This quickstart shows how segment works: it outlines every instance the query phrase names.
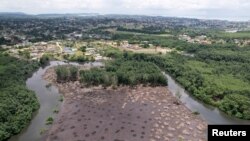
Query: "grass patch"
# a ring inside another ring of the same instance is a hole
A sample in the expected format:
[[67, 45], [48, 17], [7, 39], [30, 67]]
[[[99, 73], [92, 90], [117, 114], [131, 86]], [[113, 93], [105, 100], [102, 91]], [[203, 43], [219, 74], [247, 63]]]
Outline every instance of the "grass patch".
[[60, 112], [59, 111], [58, 109], [54, 109], [53, 112], [54, 113], [56, 114]]
[[46, 125], [51, 125], [52, 124], [54, 120], [53, 117], [48, 117], [46, 121]]
[[201, 114], [197, 111], [193, 111], [195, 112], [192, 112], [192, 114], [197, 115]]
[[59, 101], [62, 102], [64, 101], [64, 97], [62, 96], [60, 96]]
[[43, 129], [40, 129], [40, 135], [42, 135], [48, 131], [49, 130], [45, 128], [41, 128]]

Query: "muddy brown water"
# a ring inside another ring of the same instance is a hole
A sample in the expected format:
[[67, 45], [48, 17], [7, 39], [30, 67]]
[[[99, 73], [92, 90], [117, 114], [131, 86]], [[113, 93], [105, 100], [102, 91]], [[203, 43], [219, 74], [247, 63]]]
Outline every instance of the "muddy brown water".
[[[43, 136], [40, 134], [41, 130], [50, 127], [45, 125], [46, 119], [50, 116], [54, 117], [57, 115], [53, 114], [53, 109], [59, 109], [61, 104], [59, 100], [61, 95], [56, 87], [52, 86], [47, 88], [46, 85], [49, 83], [42, 78], [42, 77], [46, 70], [51, 67], [63, 64], [65, 64], [64, 62], [52, 61], [49, 66], [45, 67], [46, 68], [41, 68], [33, 74], [33, 76], [26, 81], [26, 84], [29, 89], [35, 91], [36, 94], [40, 103], [40, 109], [35, 113], [33, 118], [29, 125], [19, 134], [12, 137], [9, 141], [40, 141], [44, 140]], [[217, 109], [202, 103], [191, 96], [170, 76], [166, 74], [168, 81], [168, 88], [174, 95], [178, 92], [181, 96], [181, 100], [190, 110], [199, 112], [201, 117], [209, 124], [250, 124], [250, 121], [241, 120], [229, 117]], [[90, 64], [86, 64], [92, 66], [102, 66], [103, 63], [97, 62]], [[122, 127], [117, 127], [117, 132], [121, 132], [123, 130]], [[129, 132], [123, 132], [122, 136], [128, 134], [132, 134]], [[74, 65], [78, 65], [80, 64], [74, 63], [70, 63]], [[95, 134], [94, 131], [88, 134]], [[145, 133], [147, 132], [142, 130], [141, 132]], [[128, 123], [128, 120], [123, 122]], [[104, 116], [107, 111], [103, 113]], [[107, 108], [110, 105], [106, 105]], [[84, 113], [89, 111], [83, 111]], [[101, 126], [100, 124], [95, 126]], [[147, 138], [146, 134], [144, 137]], [[131, 113], [136, 114], [137, 113]], [[111, 109], [114, 110], [116, 109]], [[128, 126], [130, 125], [125, 125]]]

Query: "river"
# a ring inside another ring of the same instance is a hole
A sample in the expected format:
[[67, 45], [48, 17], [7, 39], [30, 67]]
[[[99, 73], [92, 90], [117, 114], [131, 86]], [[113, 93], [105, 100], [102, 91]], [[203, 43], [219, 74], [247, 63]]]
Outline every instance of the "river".
[[201, 117], [209, 124], [250, 124], [250, 121], [233, 118], [228, 116], [224, 113], [218, 110], [218, 109], [211, 106], [207, 105], [193, 97], [194, 96], [189, 95], [187, 91], [185, 91], [183, 87], [178, 84], [170, 75], [166, 74], [165, 74], [168, 80], [168, 88], [174, 96], [175, 95], [178, 93], [179, 93], [180, 97], [181, 95], [180, 99], [188, 108], [194, 112], [199, 112]]
[[[49, 116], [54, 117], [57, 115], [53, 113], [53, 110], [58, 109], [60, 109], [61, 102], [60, 101], [60, 97], [62, 96], [59, 92], [57, 88], [53, 86], [47, 87], [45, 86], [49, 84], [50, 83], [45, 80], [44, 80], [42, 76], [46, 71], [49, 68], [54, 66], [66, 64], [67, 63], [56, 61], [52, 61], [47, 67], [43, 68], [39, 68], [39, 70], [34, 73], [33, 74], [31, 78], [27, 79], [26, 84], [26, 85], [29, 89], [34, 91], [36, 93], [40, 106], [39, 111], [35, 112], [32, 120], [28, 126], [24, 129], [23, 128], [22, 132], [15, 136], [14, 136], [8, 140], [11, 141], [40, 141], [44, 140], [42, 134], [41, 136], [40, 132], [45, 129], [47, 129], [51, 126], [46, 125], [46, 121]], [[99, 62], [95, 62], [93, 63], [87, 63], [84, 65], [89, 66], [99, 66], [103, 65]], [[79, 65], [81, 64], [75, 63], [71, 63], [70, 64], [75, 65]]]
[[[54, 109], [60, 109], [61, 102], [59, 100], [61, 96], [57, 88], [53, 86], [49, 87], [46, 87], [49, 83], [42, 78], [43, 74], [45, 73], [48, 68], [59, 65], [65, 64], [67, 63], [56, 61], [52, 61], [49, 66], [45, 67], [46, 68], [41, 68], [33, 74], [33, 76], [26, 81], [26, 84], [29, 89], [35, 91], [40, 104], [40, 109], [35, 113], [33, 118], [29, 125], [18, 135], [12, 137], [9, 141], [42, 141], [44, 137], [40, 134], [41, 130], [50, 128], [45, 124], [46, 120], [49, 116], [53, 117], [57, 116], [53, 112]], [[168, 80], [168, 88], [174, 96], [178, 92], [180, 96], [180, 99], [190, 110], [199, 112], [201, 117], [209, 124], [250, 124], [250, 121], [247, 121], [228, 117], [228, 116], [218, 110], [218, 109], [204, 104], [188, 94], [172, 77], [167, 74], [165, 74]], [[102, 66], [102, 63], [98, 62], [88, 63], [84, 65], [97, 66]], [[69, 63], [75, 65], [80, 65], [77, 63]]]

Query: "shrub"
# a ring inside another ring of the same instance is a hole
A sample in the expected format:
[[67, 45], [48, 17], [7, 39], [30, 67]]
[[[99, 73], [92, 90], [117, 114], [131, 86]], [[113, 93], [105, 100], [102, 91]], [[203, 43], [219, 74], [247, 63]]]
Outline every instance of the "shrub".
[[160, 85], [167, 85], [167, 81], [165, 77], [157, 66], [151, 63], [140, 61], [131, 61], [118, 60], [107, 63], [104, 69], [92, 68], [94, 69], [88, 70], [84, 70], [80, 71], [80, 79], [82, 83], [86, 83], [88, 85], [102, 85], [106, 87], [107, 86], [128, 85], [135, 86], [133, 85], [143, 84], [155, 86]]
[[32, 117], [33, 112], [39, 108], [39, 103], [34, 92], [27, 89], [25, 84], [25, 80], [39, 67], [38, 62], [26, 61], [15, 58], [10, 56], [2, 55], [0, 51], [0, 140], [7, 140], [11, 136], [20, 132], [30, 121]]
[[50, 59], [50, 57], [49, 56], [45, 54], [46, 55], [43, 55], [40, 59], [40, 64], [43, 65], [47, 65], [49, 63]]
[[70, 66], [72, 67], [69, 67], [69, 74], [70, 72], [69, 77], [71, 78], [68, 78], [72, 81], [76, 81], [78, 77], [78, 68], [74, 66]]
[[58, 68], [57, 66], [55, 70], [56, 72], [57, 78], [57, 82], [66, 82], [68, 80], [69, 76], [69, 71], [67, 67], [65, 66], [58, 66]]
[[49, 125], [53, 123], [54, 119], [52, 117], [48, 117], [46, 121], [46, 125]]
[[238, 118], [250, 119], [250, 98], [247, 97], [242, 95], [236, 94], [229, 94], [231, 95], [226, 95], [222, 101], [220, 106], [219, 107], [221, 110], [225, 112], [229, 115], [234, 116]]

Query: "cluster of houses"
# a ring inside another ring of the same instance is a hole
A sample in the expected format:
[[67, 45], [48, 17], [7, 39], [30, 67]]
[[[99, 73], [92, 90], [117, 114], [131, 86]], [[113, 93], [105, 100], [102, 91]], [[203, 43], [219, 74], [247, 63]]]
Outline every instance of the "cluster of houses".
[[74, 55], [76, 53], [77, 49], [75, 48], [68, 47], [64, 47], [63, 52], [65, 54]]
[[95, 48], [86, 48], [85, 56], [93, 57], [95, 60], [96, 61], [106, 60], [109, 58], [105, 57], [104, 57], [100, 54], [99, 54], [97, 49]]
[[188, 41], [186, 42], [192, 43], [207, 44], [212, 44], [211, 40], [208, 39], [207, 36], [204, 35], [198, 36], [194, 38], [191, 37], [185, 34], [181, 35], [179, 35], [179, 40]]
[[[192, 43], [207, 44], [212, 44], [212, 40], [210, 40], [206, 37], [208, 36], [203, 35], [195, 37], [196, 38], [191, 38], [191, 37], [185, 34], [181, 35], [179, 35], [179, 40], [188, 41], [186, 42]], [[249, 46], [250, 44], [250, 40], [240, 39], [234, 39], [233, 42], [239, 46]], [[213, 42], [215, 42], [221, 44], [225, 44], [226, 42], [226, 40], [222, 39], [220, 39]], [[234, 33], [234, 31], [230, 31], [230, 33]]]
[[56, 54], [61, 53], [61, 51], [55, 42], [43, 42], [31, 43], [27, 42], [29, 43], [23, 43], [17, 44], [14, 46], [9, 48], [9, 51], [12, 55], [17, 56], [18, 56], [18, 53], [24, 51], [29, 51], [31, 59], [33, 60], [37, 60], [41, 58], [42, 57], [44, 53]]
[[250, 40], [234, 39], [234, 43], [238, 45], [239, 46], [249, 46], [250, 44]]
[[33, 60], [37, 60], [37, 59], [41, 58], [44, 53], [57, 54], [61, 53], [60, 49], [59, 48], [55, 42], [48, 43], [46, 42], [37, 42], [39, 43], [34, 43], [31, 48], [31, 52], [30, 54]]
[[129, 42], [127, 41], [123, 41], [120, 43], [120, 47], [122, 48], [126, 48], [137, 49], [141, 47], [137, 44], [129, 44]]

